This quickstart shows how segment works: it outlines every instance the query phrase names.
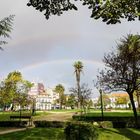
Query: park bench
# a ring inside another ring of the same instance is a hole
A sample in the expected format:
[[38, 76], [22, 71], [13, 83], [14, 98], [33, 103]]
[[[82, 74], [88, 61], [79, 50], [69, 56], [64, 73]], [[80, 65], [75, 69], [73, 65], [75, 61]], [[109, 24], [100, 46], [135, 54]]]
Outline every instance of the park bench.
[[28, 119], [29, 121], [29, 126], [33, 125], [32, 124], [32, 116], [28, 115], [20, 115], [22, 116], [16, 115], [12, 115], [11, 117], [10, 115], [10, 120], [18, 119], [22, 120], [20, 119]]

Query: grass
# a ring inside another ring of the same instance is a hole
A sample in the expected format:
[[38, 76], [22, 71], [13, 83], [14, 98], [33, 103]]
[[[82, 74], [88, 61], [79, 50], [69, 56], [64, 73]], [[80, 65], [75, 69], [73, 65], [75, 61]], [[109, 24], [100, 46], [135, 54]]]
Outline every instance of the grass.
[[24, 131], [16, 132], [11, 133], [7, 134], [0, 135], [0, 140], [62, 140], [63, 136], [64, 137], [63, 133], [63, 129], [53, 128], [31, 128], [33, 129], [28, 129]]
[[[10, 120], [10, 116], [13, 115], [18, 115], [16, 116], [20, 115], [20, 112], [0, 112], [0, 121], [9, 121]], [[30, 111], [22, 111], [22, 115], [31, 115]]]
[[[123, 113], [121, 110], [121, 112], [115, 111], [111, 112], [109, 111], [104, 111], [103, 115], [104, 113], [104, 116], [119, 116], [117, 117], [122, 116], [123, 117], [130, 116], [134, 116], [132, 111], [125, 111], [124, 109]], [[91, 112], [86, 114], [86, 116], [93, 116], [100, 117], [101, 116], [101, 112], [99, 111], [94, 111], [96, 112]], [[140, 116], [140, 113], [138, 113], [138, 116]]]
[[129, 128], [125, 129], [117, 129], [110, 128], [106, 129], [98, 129], [99, 135], [98, 140], [140, 140], [140, 130], [136, 129]]
[[[16, 132], [11, 133], [7, 134], [0, 135], [0, 140], [64, 140], [64, 130], [59, 128], [31, 128], [33, 129], [28, 129], [24, 131]], [[140, 138], [140, 130], [136, 129], [128, 128], [130, 129], [116, 129], [110, 128], [106, 129], [102, 128], [98, 128], [97, 130], [99, 135], [98, 140], [139, 140]]]

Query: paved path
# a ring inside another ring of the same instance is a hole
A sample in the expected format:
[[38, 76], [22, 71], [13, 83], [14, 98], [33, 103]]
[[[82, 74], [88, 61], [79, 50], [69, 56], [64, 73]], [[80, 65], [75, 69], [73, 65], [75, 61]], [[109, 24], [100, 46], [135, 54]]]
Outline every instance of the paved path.
[[0, 131], [0, 135], [10, 133], [19, 131], [23, 131], [27, 129], [25, 128], [12, 128], [14, 129]]

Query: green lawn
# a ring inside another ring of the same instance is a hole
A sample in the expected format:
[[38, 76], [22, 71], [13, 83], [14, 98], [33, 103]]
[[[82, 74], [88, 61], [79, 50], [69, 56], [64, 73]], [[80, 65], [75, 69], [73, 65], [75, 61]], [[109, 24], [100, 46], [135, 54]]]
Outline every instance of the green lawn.
[[[10, 133], [8, 134], [0, 135], [0, 140], [64, 140], [64, 138], [63, 129], [57, 128], [33, 128], [23, 131]], [[114, 128], [107, 129], [99, 128], [97, 129], [99, 134], [98, 140], [140, 140], [140, 130], [134, 129], [112, 129]]]
[[[108, 111], [104, 111], [103, 115], [106, 116], [125, 116], [123, 117], [128, 116], [134, 116], [132, 111], [124, 111], [126, 110], [122, 111], [118, 112], [120, 111], [112, 111], [114, 112]], [[101, 111], [92, 111], [92, 112], [85, 114], [88, 116], [102, 116], [101, 113]], [[138, 111], [138, 116], [140, 116], [140, 114]]]
[[125, 129], [117, 129], [110, 128], [106, 129], [99, 129], [98, 132], [99, 130], [99, 135], [98, 140], [140, 140], [140, 130], [136, 129], [129, 128]]
[[[77, 110], [52, 110], [50, 111], [36, 111], [34, 117], [33, 115], [33, 119], [36, 119], [34, 120], [39, 119], [44, 119], [48, 114], [52, 114], [56, 113], [57, 116], [57, 113], [70, 113], [79, 111]], [[0, 112], [0, 121], [9, 121], [10, 120], [10, 116], [13, 115], [18, 115], [21, 113], [17, 112]], [[29, 111], [22, 111], [22, 115], [31, 115], [31, 112]]]
[[[9, 121], [10, 120], [10, 116], [13, 115], [20, 115], [20, 113], [18, 112], [0, 112], [0, 121]], [[22, 115], [31, 115], [31, 112], [29, 111], [24, 111], [23, 110]]]
[[63, 136], [63, 129], [53, 128], [35, 128], [31, 129], [28, 129], [24, 131], [16, 132], [11, 133], [7, 134], [0, 135], [0, 140], [62, 140]]
[[[75, 109], [73, 110], [59, 110], [43, 111], [36, 111], [36, 113], [33, 117], [33, 119], [37, 119], [40, 118], [38, 119], [44, 118], [49, 114], [56, 113], [56, 115], [58, 115], [57, 113], [72, 113], [79, 112], [79, 110]], [[131, 111], [126, 110], [122, 111], [120, 109], [120, 112], [118, 111], [115, 112], [107, 111], [104, 112], [104, 116], [125, 116], [123, 117], [128, 116], [133, 116], [133, 112]], [[0, 112], [0, 121], [3, 121], [10, 120], [10, 115], [18, 115], [21, 113], [17, 112]], [[101, 116], [101, 111], [97, 110], [99, 111], [91, 110], [90, 113], [86, 114], [89, 116]], [[22, 115], [31, 115], [31, 112], [27, 111], [22, 111]], [[137, 114], [140, 116], [140, 113]]]

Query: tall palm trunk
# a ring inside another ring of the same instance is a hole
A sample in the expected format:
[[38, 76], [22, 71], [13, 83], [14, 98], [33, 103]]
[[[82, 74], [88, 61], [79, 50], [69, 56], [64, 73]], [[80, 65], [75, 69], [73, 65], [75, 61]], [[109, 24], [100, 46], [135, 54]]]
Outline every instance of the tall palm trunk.
[[80, 100], [81, 96], [80, 81], [80, 74], [77, 70], [76, 75], [77, 86], [78, 96], [78, 109], [82, 108], [81, 107], [81, 98]]
[[78, 61], [74, 63], [75, 72], [76, 76], [77, 88], [77, 90], [78, 94], [77, 92], [78, 96], [77, 94], [78, 98], [78, 109], [82, 108], [81, 107], [81, 94], [80, 81], [80, 75], [82, 71], [83, 67], [83, 65], [81, 61]]

